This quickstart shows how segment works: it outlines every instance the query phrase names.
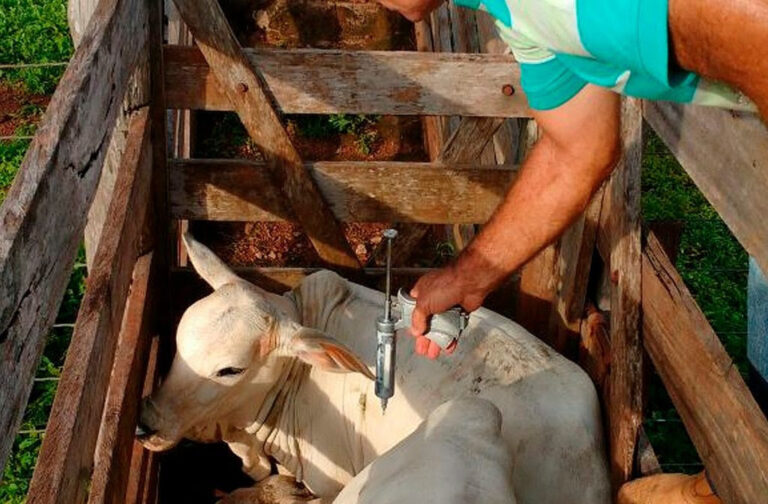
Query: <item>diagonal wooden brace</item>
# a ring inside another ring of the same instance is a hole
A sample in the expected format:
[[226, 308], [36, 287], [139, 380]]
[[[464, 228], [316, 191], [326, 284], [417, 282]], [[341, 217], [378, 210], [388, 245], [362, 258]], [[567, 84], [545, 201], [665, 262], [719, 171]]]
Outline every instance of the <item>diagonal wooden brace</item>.
[[217, 0], [174, 0], [183, 20], [188, 26], [214, 75], [224, 89], [227, 96], [248, 132], [260, 149], [275, 180], [287, 199], [297, 219], [302, 225], [322, 259], [331, 265], [344, 268], [361, 268], [359, 262], [346, 241], [339, 223], [323, 198], [314, 182], [305, 169], [298, 153], [292, 143], [267, 92], [261, 77], [244, 53], [229, 25]]

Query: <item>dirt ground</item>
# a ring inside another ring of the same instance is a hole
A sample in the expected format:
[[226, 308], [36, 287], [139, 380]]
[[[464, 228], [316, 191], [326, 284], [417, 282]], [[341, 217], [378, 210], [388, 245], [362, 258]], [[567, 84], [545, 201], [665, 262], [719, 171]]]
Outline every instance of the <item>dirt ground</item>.
[[36, 123], [41, 111], [45, 109], [50, 99], [50, 96], [30, 94], [23, 91], [20, 86], [13, 86], [7, 83], [0, 82], [0, 136], [10, 136], [17, 134], [17, 130], [22, 127]]

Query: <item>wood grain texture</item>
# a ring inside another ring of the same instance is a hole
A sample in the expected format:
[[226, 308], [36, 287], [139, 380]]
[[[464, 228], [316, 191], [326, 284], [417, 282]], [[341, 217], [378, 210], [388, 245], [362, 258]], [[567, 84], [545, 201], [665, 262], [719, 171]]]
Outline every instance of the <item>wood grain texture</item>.
[[644, 111], [646, 119], [673, 153], [691, 178], [746, 250], [756, 258], [763, 271], [768, 271], [768, 197], [768, 132], [757, 116], [707, 107], [680, 106], [671, 103], [647, 102]]
[[[458, 165], [440, 166], [427, 163], [397, 162], [315, 162], [304, 165], [338, 220], [346, 222], [379, 222], [468, 223], [485, 222], [502, 198], [517, 173], [512, 166], [494, 166], [490, 169]], [[271, 182], [264, 163], [235, 160], [170, 160], [170, 205], [172, 217], [194, 220], [221, 220], [270, 221], [295, 220], [291, 210]]]
[[623, 158], [607, 183], [604, 213], [608, 212], [608, 227], [610, 238], [610, 276], [612, 283], [610, 325], [611, 365], [609, 380], [609, 398], [607, 408], [610, 430], [610, 465], [614, 490], [618, 491], [619, 486], [631, 478], [638, 430], [642, 421], [643, 352], [640, 336], [641, 266], [641, 208], [642, 118], [641, 101], [633, 99], [624, 99], [622, 103], [622, 120]]
[[495, 118], [482, 118], [464, 117], [445, 145], [437, 161], [441, 163], [455, 163], [462, 162], [467, 163], [475, 159], [479, 159], [488, 144], [492, 140], [494, 135], [505, 119]]
[[65, 290], [85, 224], [87, 212], [95, 193], [113, 127], [136, 60], [145, 41], [147, 24], [145, 3], [138, 0], [105, 0], [100, 3], [82, 40], [52, 99], [11, 188], [0, 210], [0, 405], [0, 468], [5, 463], [28, 398], [45, 339], [52, 325]]
[[[135, 437], [135, 427], [138, 421], [140, 399], [146, 371], [146, 358], [150, 345], [151, 332], [154, 326], [152, 293], [150, 289], [154, 255], [150, 252], [137, 260], [133, 272], [130, 293], [127, 301], [110, 380], [94, 457], [94, 467], [91, 478], [89, 504], [106, 504], [124, 502], [131, 468], [127, 462], [131, 459]], [[155, 294], [161, 294], [161, 290], [157, 288]]]
[[328, 264], [343, 268], [361, 268], [360, 264], [346, 240], [339, 224], [320, 194], [316, 185], [305, 169], [272, 103], [273, 97], [267, 94], [268, 87], [253, 61], [248, 59], [227, 22], [221, 7], [216, 0], [174, 0], [181, 16], [195, 38], [196, 43], [230, 103], [234, 108], [249, 134], [260, 150], [270, 169], [272, 179], [277, 183], [295, 215], [321, 258]]
[[[300, 49], [287, 50], [259, 48], [244, 50], [248, 61], [259, 70], [281, 113], [324, 114], [343, 113], [401, 115], [436, 115], [453, 114], [467, 116], [508, 117], [525, 117], [530, 115], [526, 99], [519, 86], [519, 67], [509, 55], [430, 53], [387, 51], [359, 51]], [[168, 107], [178, 109], [233, 110], [233, 103], [228, 100], [225, 90], [214, 76], [198, 50], [172, 45], [166, 49], [166, 75]], [[502, 87], [512, 84], [518, 91], [512, 98], [503, 94]]]
[[768, 493], [768, 423], [747, 388], [738, 370], [724, 348], [656, 238], [650, 235], [643, 256], [642, 276], [644, 345], [665, 385], [667, 390], [723, 501], [732, 504], [751, 504], [764, 502]]
[[560, 240], [557, 271], [558, 281], [550, 319], [550, 338], [553, 349], [575, 359], [575, 353], [581, 333], [581, 326], [586, 316], [585, 311], [587, 294], [599, 222], [603, 204], [604, 188], [600, 188], [593, 197], [586, 210], [579, 218], [565, 233]]
[[[126, 143], [131, 117], [135, 110], [148, 103], [150, 92], [149, 88], [148, 53], [146, 46], [140, 52], [138, 61], [124, 98], [122, 107], [118, 115], [112, 132], [97, 189], [89, 210], [84, 233], [84, 242], [86, 263], [89, 268], [93, 266], [93, 260], [111, 201], [112, 193]], [[68, 22], [74, 45], [77, 48], [98, 3], [97, 0], [71, 0], [67, 2], [68, 14]]]
[[[447, 125], [446, 117], [442, 116], [426, 116], [422, 115], [420, 118], [422, 127], [424, 147], [429, 159], [433, 161], [438, 157], [447, 137], [447, 132], [443, 130]], [[414, 24], [414, 32], [417, 51], [421, 52], [430, 53], [434, 52], [435, 46], [433, 42], [432, 27], [432, 16]]]
[[[160, 454], [146, 450], [138, 440], [134, 440], [130, 462], [129, 477], [125, 494], [124, 504], [156, 504], [156, 499], [159, 474], [158, 470]], [[147, 352], [145, 356], [146, 364], [146, 372], [143, 384], [142, 397], [149, 396], [154, 391], [159, 378], [159, 351], [163, 337], [159, 335], [152, 338]]]
[[87, 497], [97, 436], [115, 350], [135, 261], [140, 251], [140, 241], [147, 208], [151, 203], [151, 153], [148, 112], [146, 108], [133, 119], [123, 165], [119, 173], [109, 214], [88, 281], [48, 424], [28, 496], [29, 504], [84, 502]]
[[[443, 147], [436, 161], [437, 165], [460, 164], [467, 164], [475, 162], [504, 120], [500, 119], [477, 118], [465, 117]], [[485, 223], [502, 200], [511, 183], [511, 180], [498, 186], [496, 198], [491, 198], [486, 195], [481, 195], [479, 200], [469, 196], [463, 189], [458, 192], [447, 187], [442, 190], [450, 191], [442, 194], [443, 210], [449, 211], [453, 208], [467, 210], [481, 210], [481, 212], [468, 219], [468, 215], [463, 218], [447, 217], [443, 220], [433, 221], [420, 218], [415, 222], [463, 224]], [[392, 256], [393, 264], [403, 264], [409, 259], [429, 229], [429, 226], [406, 226], [402, 225], [397, 227], [400, 234], [397, 247]], [[454, 232], [455, 243], [460, 251], [471, 238], [474, 233], [463, 233], [458, 228]], [[498, 166], [475, 170], [479, 177], [499, 177]], [[413, 186], [417, 189], [415, 199], [423, 199], [422, 194], [427, 194], [426, 188], [432, 188], [433, 184]], [[445, 170], [435, 174], [434, 180], [450, 181], [452, 172]], [[481, 206], [490, 203], [490, 210]], [[481, 174], [480, 170], [489, 171], [489, 174]], [[484, 184], [486, 190], [493, 186]], [[462, 203], [469, 206], [462, 208]], [[439, 193], [434, 194], [440, 198]]]

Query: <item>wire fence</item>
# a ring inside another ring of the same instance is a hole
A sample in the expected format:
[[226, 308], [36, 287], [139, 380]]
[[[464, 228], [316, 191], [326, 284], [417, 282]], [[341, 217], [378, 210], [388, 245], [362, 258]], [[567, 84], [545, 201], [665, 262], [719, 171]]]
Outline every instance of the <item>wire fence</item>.
[[27, 63], [5, 64], [0, 64], [0, 70], [18, 70], [34, 68], [60, 67], [64, 67], [68, 65], [70, 61], [62, 61], [58, 62], [49, 62]]
[[0, 141], [29, 141], [31, 140], [35, 137], [31, 135], [10, 135], [8, 136], [0, 136]]

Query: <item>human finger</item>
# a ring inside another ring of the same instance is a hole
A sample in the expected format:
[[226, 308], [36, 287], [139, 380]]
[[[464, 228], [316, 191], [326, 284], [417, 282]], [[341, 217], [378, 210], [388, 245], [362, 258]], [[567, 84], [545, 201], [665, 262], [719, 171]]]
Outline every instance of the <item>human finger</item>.
[[416, 353], [423, 356], [427, 354], [429, 347], [430, 340], [424, 336], [417, 336], [414, 348]]
[[441, 348], [434, 342], [430, 340], [428, 340], [429, 342], [429, 346], [427, 352], [427, 357], [433, 360], [435, 359], [439, 356]]

